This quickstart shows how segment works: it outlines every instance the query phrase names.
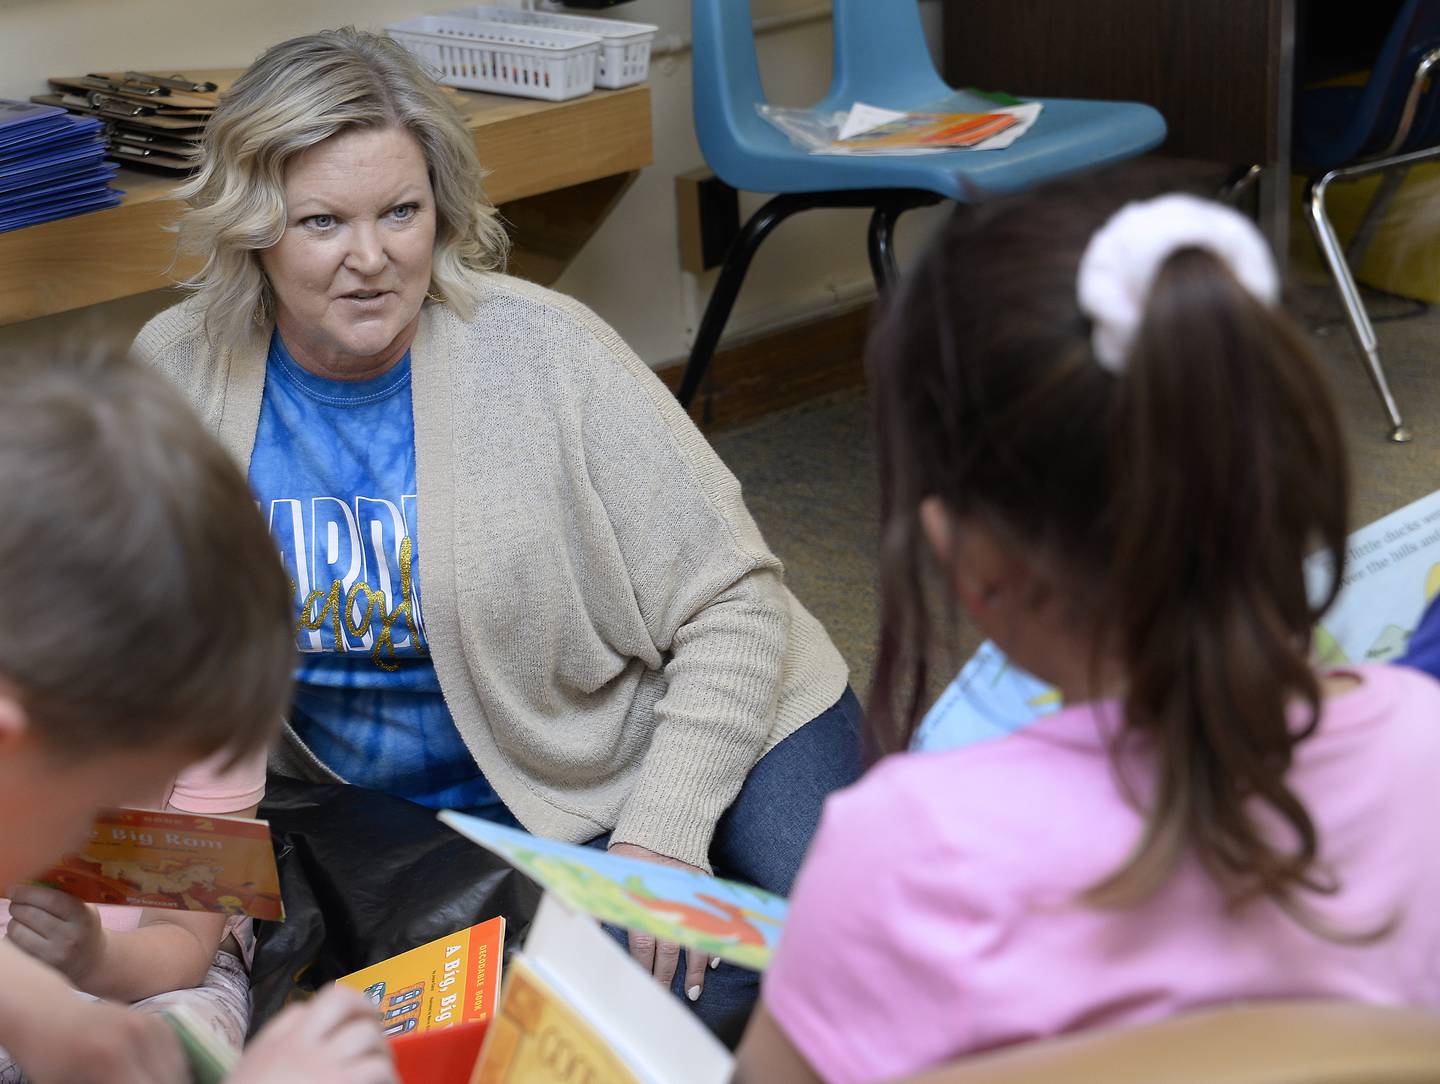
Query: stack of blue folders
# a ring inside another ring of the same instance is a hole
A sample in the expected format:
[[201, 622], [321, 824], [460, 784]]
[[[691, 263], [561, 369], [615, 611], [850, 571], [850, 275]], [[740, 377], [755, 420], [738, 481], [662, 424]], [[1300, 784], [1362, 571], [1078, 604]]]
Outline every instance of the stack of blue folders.
[[119, 167], [105, 160], [106, 148], [103, 124], [94, 118], [73, 116], [60, 107], [0, 99], [0, 233], [120, 204], [121, 193], [109, 186]]

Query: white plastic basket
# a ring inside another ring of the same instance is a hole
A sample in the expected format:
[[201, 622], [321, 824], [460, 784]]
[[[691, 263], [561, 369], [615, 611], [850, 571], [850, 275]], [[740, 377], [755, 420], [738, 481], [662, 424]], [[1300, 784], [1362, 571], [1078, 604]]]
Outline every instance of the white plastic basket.
[[385, 32], [424, 62], [438, 81], [451, 86], [523, 97], [564, 100], [592, 92], [601, 42], [595, 35], [452, 16], [423, 16], [388, 25]]
[[602, 44], [595, 84], [599, 87], [612, 89], [645, 82], [648, 76], [651, 45], [659, 27], [648, 24], [477, 4], [449, 13], [457, 17], [476, 18], [495, 23], [522, 25], [590, 34], [600, 37]]

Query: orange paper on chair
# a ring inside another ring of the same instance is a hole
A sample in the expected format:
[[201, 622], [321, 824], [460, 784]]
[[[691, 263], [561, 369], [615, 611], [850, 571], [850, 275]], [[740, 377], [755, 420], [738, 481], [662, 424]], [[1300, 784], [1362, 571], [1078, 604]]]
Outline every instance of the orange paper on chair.
[[99, 904], [212, 912], [283, 921], [284, 913], [268, 822], [249, 819], [130, 809], [120, 809], [101, 814], [92, 827], [90, 841], [82, 851], [68, 855], [34, 880], [86, 901]]
[[479, 1021], [488, 1021], [495, 1013], [500, 985], [505, 925], [503, 917], [496, 917], [337, 979], [337, 984], [365, 993], [375, 1005], [386, 1036], [398, 1036]]
[[897, 119], [835, 142], [832, 146], [856, 151], [879, 152], [925, 148], [935, 149], [973, 146], [1019, 123], [1016, 116], [1003, 113], [971, 114], [930, 114], [914, 113]]

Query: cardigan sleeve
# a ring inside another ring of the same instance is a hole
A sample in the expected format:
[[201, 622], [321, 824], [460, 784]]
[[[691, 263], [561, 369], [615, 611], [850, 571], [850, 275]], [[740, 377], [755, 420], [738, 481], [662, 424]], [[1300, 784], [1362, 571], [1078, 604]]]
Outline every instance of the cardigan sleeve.
[[708, 851], [716, 822], [733, 801], [760, 754], [773, 723], [791, 619], [780, 562], [767, 548], [743, 501], [739, 484], [658, 379], [627, 351], [604, 368], [588, 390], [584, 410], [584, 453], [591, 484], [605, 508], [643, 620], [664, 665], [666, 690], [654, 707], [654, 730], [636, 782], [620, 811], [611, 840], [633, 843], [709, 870]]

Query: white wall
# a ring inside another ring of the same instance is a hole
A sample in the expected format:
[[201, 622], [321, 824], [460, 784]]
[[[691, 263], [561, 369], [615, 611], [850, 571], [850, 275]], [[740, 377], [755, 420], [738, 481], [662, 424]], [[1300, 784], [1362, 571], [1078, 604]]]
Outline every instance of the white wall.
[[[174, 70], [244, 66], [267, 46], [287, 37], [344, 22], [375, 29], [389, 21], [446, 8], [443, 0], [0, 0], [0, 97], [24, 98], [44, 90], [46, 75], [111, 69]], [[679, 270], [673, 177], [703, 164], [692, 125], [689, 53], [656, 57], [651, 70], [655, 158], [556, 287], [581, 298], [617, 327], [651, 365], [684, 356], [714, 275], [695, 281]], [[869, 291], [862, 212], [811, 212], [781, 226], [757, 256], [728, 329], [729, 337], [817, 314]], [[760, 35], [759, 56], [768, 95], [780, 104], [807, 104], [822, 96], [830, 77], [830, 26], [824, 19]], [[83, 324], [134, 325], [168, 301], [164, 293], [95, 307], [97, 311], [0, 328], [0, 345], [26, 342]], [[689, 35], [689, 4], [683, 0], [635, 0], [612, 11], [614, 17], [659, 24], [662, 40]], [[900, 251], [913, 251], [943, 211], [932, 209], [902, 219]], [[823, 0], [751, 0], [755, 19], [826, 8]], [[938, 46], [939, 6], [928, 0], [922, 6], [933, 45]], [[752, 211], [763, 199], [746, 195], [741, 210]]]

